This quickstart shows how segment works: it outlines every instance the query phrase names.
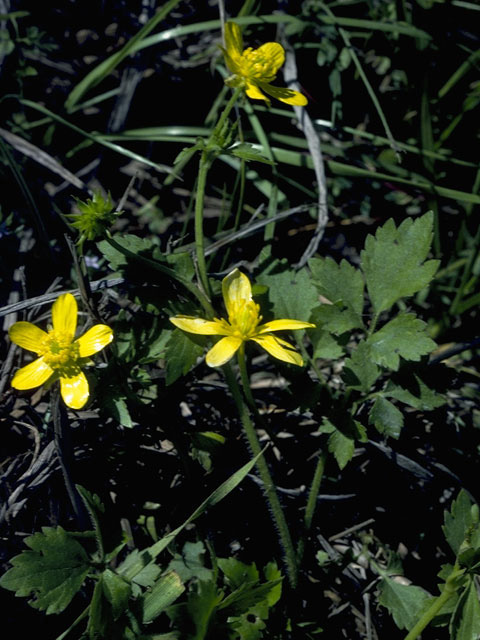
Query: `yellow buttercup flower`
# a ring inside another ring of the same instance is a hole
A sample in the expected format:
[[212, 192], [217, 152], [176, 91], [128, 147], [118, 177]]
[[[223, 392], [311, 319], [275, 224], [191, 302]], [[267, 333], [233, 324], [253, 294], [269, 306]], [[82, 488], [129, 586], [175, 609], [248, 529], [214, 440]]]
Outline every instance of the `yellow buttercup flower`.
[[87, 361], [88, 357], [101, 350], [113, 340], [113, 330], [106, 325], [98, 324], [92, 327], [82, 336], [75, 340], [78, 308], [73, 294], [67, 293], [59, 296], [52, 306], [52, 327], [46, 332], [30, 322], [20, 321], [13, 324], [9, 330], [10, 339], [19, 346], [35, 353], [40, 357], [16, 372], [10, 385], [19, 390], [26, 390], [40, 386], [46, 382], [60, 379], [61, 395], [66, 405], [74, 409], [81, 409], [87, 401], [89, 396], [88, 382], [81, 368]]
[[247, 276], [242, 273], [236, 268], [224, 278], [222, 284], [222, 291], [226, 309], [228, 314], [228, 320], [216, 318], [212, 321], [185, 315], [171, 317], [170, 321], [179, 328], [187, 332], [203, 335], [216, 335], [223, 336], [208, 352], [206, 358], [207, 365], [212, 367], [221, 366], [231, 359], [244, 342], [251, 340], [255, 342], [276, 358], [295, 365], [302, 366], [303, 360], [301, 356], [290, 343], [272, 334], [273, 331], [306, 329], [316, 327], [312, 323], [289, 319], [280, 319], [261, 324], [260, 306], [253, 301], [250, 281]]
[[277, 87], [270, 84], [276, 77], [278, 71], [285, 61], [285, 51], [279, 43], [273, 42], [268, 42], [255, 49], [251, 48], [243, 49], [243, 41], [240, 28], [236, 23], [228, 21], [225, 25], [225, 49], [222, 48], [227, 66], [233, 75], [225, 81], [228, 86], [235, 87], [244, 86], [248, 98], [263, 100], [270, 104], [270, 100], [265, 93], [287, 104], [298, 106], [305, 106], [309, 100], [301, 93], [287, 88]]

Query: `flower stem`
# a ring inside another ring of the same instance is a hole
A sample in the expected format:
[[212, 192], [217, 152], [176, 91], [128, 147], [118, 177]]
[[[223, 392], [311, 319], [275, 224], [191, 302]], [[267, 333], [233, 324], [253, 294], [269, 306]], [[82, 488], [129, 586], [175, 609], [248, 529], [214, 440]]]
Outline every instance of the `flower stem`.
[[51, 411], [54, 428], [54, 438], [56, 451], [62, 471], [67, 492], [71, 502], [79, 526], [83, 529], [87, 529], [88, 525], [88, 518], [86, 514], [84, 506], [77, 490], [71, 476], [71, 470], [74, 458], [72, 444], [68, 428], [66, 428], [63, 409], [60, 404], [60, 390], [58, 386], [52, 390], [51, 397]]
[[242, 91], [242, 87], [237, 87], [230, 98], [210, 136], [206, 146], [201, 153], [197, 183], [195, 203], [195, 220], [194, 224], [195, 234], [195, 246], [198, 269], [200, 282], [204, 291], [208, 298], [211, 298], [211, 291], [208, 279], [205, 254], [203, 224], [204, 214], [204, 203], [207, 174], [212, 163], [212, 159], [211, 148], [215, 148], [222, 147], [225, 141], [225, 137], [223, 131], [228, 117], [239, 96]]
[[[285, 554], [285, 562], [288, 579], [292, 588], [295, 588], [297, 584], [298, 574], [296, 557], [291, 536], [272, 478], [263, 454], [258, 457], [256, 465], [261, 478], [273, 518], [279, 534], [280, 542]], [[227, 381], [238, 410], [249, 446], [254, 456], [261, 454], [261, 446], [246, 403], [230, 366], [225, 364], [224, 369]], [[245, 358], [239, 352], [239, 363], [242, 380], [248, 380], [245, 364]], [[246, 395], [251, 395], [251, 391], [245, 391]]]
[[207, 150], [203, 150], [200, 159], [195, 204], [195, 247], [200, 283], [206, 295], [211, 299], [211, 294], [210, 285], [208, 279], [205, 257], [203, 225], [204, 202], [206, 179], [211, 162]]

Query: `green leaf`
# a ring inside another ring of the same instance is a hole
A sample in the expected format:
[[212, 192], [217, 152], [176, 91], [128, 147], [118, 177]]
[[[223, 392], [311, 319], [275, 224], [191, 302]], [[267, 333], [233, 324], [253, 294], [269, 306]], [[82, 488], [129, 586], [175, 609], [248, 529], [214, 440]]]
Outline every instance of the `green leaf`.
[[[308, 333], [311, 342], [313, 346], [313, 358], [315, 359], [319, 358], [323, 359], [334, 360], [339, 358], [343, 355], [344, 351], [342, 347], [336, 339], [327, 331], [320, 329], [311, 329]], [[311, 321], [319, 326], [316, 315], [314, 310], [312, 314]]]
[[[329, 450], [334, 456], [338, 464], [340, 469], [343, 469], [353, 456], [355, 447], [355, 440], [359, 440], [363, 442], [367, 441], [366, 429], [358, 421], [354, 420], [348, 415], [344, 415], [336, 418], [336, 424], [325, 418], [319, 428], [319, 433], [326, 433], [330, 434], [327, 445]], [[340, 424], [340, 429], [335, 425]]]
[[430, 596], [426, 591], [417, 586], [400, 584], [393, 579], [385, 576], [380, 583], [380, 594], [378, 600], [380, 604], [387, 608], [393, 617], [396, 624], [400, 629], [405, 629], [410, 630], [418, 620], [420, 611], [424, 605], [425, 602]]
[[[269, 582], [278, 581], [282, 576], [281, 572], [277, 565], [276, 561], [270, 561], [264, 568], [264, 574], [266, 578]], [[274, 605], [280, 600], [282, 591], [282, 585], [280, 581], [275, 587], [271, 589], [267, 595], [267, 602], [269, 607]]]
[[151, 590], [144, 596], [142, 606], [142, 621], [146, 623], [150, 622], [175, 601], [183, 592], [185, 588], [178, 574], [174, 571], [167, 571], [155, 584]]
[[354, 453], [355, 445], [355, 440], [337, 430], [328, 438], [328, 451], [333, 454], [339, 466], [340, 470], [342, 470], [352, 458]]
[[256, 148], [252, 145], [247, 143], [236, 143], [235, 145], [225, 150], [225, 152], [229, 153], [246, 161], [256, 161], [271, 165], [272, 167], [276, 163], [267, 158]]
[[234, 558], [230, 557], [231, 558], [218, 558], [217, 561], [219, 567], [225, 575], [228, 583], [233, 589], [237, 588], [247, 582], [258, 582], [259, 578], [259, 573], [254, 562], [248, 565]]
[[94, 640], [94, 639], [102, 636], [107, 624], [107, 613], [105, 610], [105, 602], [103, 598], [103, 575], [101, 575], [95, 585], [94, 591], [92, 596], [88, 610], [88, 614], [87, 633], [90, 640]]
[[443, 396], [428, 388], [417, 374], [412, 374], [407, 381], [402, 381], [401, 385], [394, 380], [389, 380], [383, 394], [396, 399], [416, 409], [424, 411], [430, 411], [445, 404], [446, 400]]
[[433, 213], [430, 212], [415, 220], [407, 218], [397, 229], [393, 220], [388, 220], [382, 227], [377, 230], [375, 237], [369, 235], [366, 240], [365, 247], [361, 254], [362, 269], [365, 275], [368, 291], [376, 314], [388, 309], [401, 298], [411, 296], [425, 287], [432, 279], [438, 269], [439, 261], [431, 260], [424, 262], [428, 255], [433, 237]]
[[[152, 244], [150, 240], [141, 238], [132, 234], [115, 234], [114, 239], [121, 246], [136, 254], [151, 250]], [[107, 260], [113, 271], [117, 270], [128, 263], [128, 258], [122, 253], [110, 245], [107, 240], [103, 240], [97, 243], [97, 247]]]
[[450, 631], [450, 636], [456, 640], [477, 640], [480, 636], [480, 606], [479, 597], [473, 576], [468, 585], [462, 594], [457, 604], [457, 606], [451, 620]]
[[339, 265], [332, 259], [328, 257], [326, 258], [312, 258], [309, 262], [309, 266], [312, 272], [312, 281], [319, 293], [333, 304], [341, 302], [343, 306], [352, 311], [357, 318], [358, 326], [363, 327], [362, 317], [364, 302], [364, 280], [361, 272], [343, 259]]
[[204, 566], [204, 562], [203, 557], [205, 553], [205, 547], [202, 541], [195, 542], [197, 543], [186, 542], [182, 550], [182, 554], [177, 553], [168, 565], [168, 570], [174, 570], [180, 577], [184, 583], [194, 577], [207, 582], [212, 577], [212, 571]]
[[107, 397], [103, 398], [104, 406], [108, 409], [110, 413], [118, 422], [122, 426], [126, 428], [133, 428], [133, 422], [124, 397], [119, 397], [110, 393]]
[[183, 375], [189, 372], [203, 352], [204, 348], [204, 339], [192, 336], [176, 328], [171, 334], [165, 349], [166, 369], [166, 386], [170, 385]]
[[422, 356], [431, 352], [436, 346], [435, 342], [425, 332], [426, 324], [413, 314], [407, 313], [401, 313], [368, 338], [367, 343], [372, 361], [379, 365], [397, 371], [400, 364], [400, 356], [406, 360], [419, 361]]
[[456, 499], [452, 501], [451, 510], [444, 512], [444, 525], [442, 529], [446, 539], [452, 550], [457, 555], [461, 546], [465, 539], [470, 528], [476, 524], [472, 517], [472, 503], [467, 493], [462, 489], [459, 493]]
[[316, 324], [319, 329], [326, 330], [333, 334], [338, 335], [348, 332], [355, 328], [363, 328], [363, 324], [361, 320], [351, 309], [343, 308], [343, 302], [338, 302], [334, 304], [323, 304], [313, 309], [310, 320]]
[[102, 575], [102, 582], [103, 594], [112, 607], [112, 615], [114, 620], [117, 620], [127, 607], [129, 598], [131, 593], [131, 586], [119, 575], [107, 568]]
[[44, 527], [42, 531], [26, 538], [25, 542], [33, 551], [24, 551], [11, 560], [12, 568], [5, 573], [0, 579], [0, 586], [15, 592], [17, 597], [26, 597], [33, 595], [35, 599], [28, 602], [32, 607], [44, 611], [48, 614], [61, 612], [69, 605], [72, 599], [81, 587], [90, 569], [88, 555], [80, 544], [74, 539], [68, 536], [67, 532], [61, 527], [54, 528]]
[[196, 634], [191, 638], [197, 640], [205, 638], [211, 621], [214, 616], [218, 606], [221, 602], [223, 597], [223, 593], [217, 589], [215, 582], [212, 580], [207, 582], [199, 581], [194, 589], [189, 596], [187, 607], [191, 617], [194, 622]]
[[358, 346], [349, 359], [345, 360], [343, 374], [343, 378], [347, 386], [356, 390], [368, 393], [373, 385], [379, 377], [381, 372], [379, 368], [372, 359], [369, 346], [366, 342], [360, 342]]
[[318, 303], [318, 294], [310, 279], [309, 275], [306, 269], [302, 269], [295, 273], [290, 270], [275, 274], [261, 274], [256, 281], [269, 287], [269, 291], [268, 296], [273, 306], [273, 312], [274, 318], [296, 319], [305, 321], [309, 320], [312, 310]]
[[376, 398], [375, 402], [370, 411], [369, 417], [370, 423], [374, 425], [379, 432], [398, 439], [404, 422], [402, 413], [392, 403], [381, 396]]

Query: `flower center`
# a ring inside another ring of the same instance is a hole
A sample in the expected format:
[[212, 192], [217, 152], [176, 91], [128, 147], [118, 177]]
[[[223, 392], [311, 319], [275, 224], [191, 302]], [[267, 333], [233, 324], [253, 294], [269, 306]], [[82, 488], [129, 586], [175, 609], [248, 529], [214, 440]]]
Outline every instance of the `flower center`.
[[45, 362], [54, 370], [58, 370], [66, 377], [71, 377], [78, 374], [80, 369], [77, 363], [79, 359], [79, 345], [73, 341], [73, 337], [69, 333], [52, 329], [48, 333], [42, 344], [42, 350], [41, 354]]
[[229, 316], [229, 322], [233, 330], [233, 335], [246, 340], [255, 335], [256, 331], [255, 331], [262, 318], [259, 314], [260, 306], [251, 300], [234, 306], [234, 308]]
[[275, 77], [275, 68], [270, 58], [267, 57], [257, 49], [248, 48], [243, 51], [239, 64], [242, 73], [245, 77], [254, 78], [266, 82], [271, 82]]

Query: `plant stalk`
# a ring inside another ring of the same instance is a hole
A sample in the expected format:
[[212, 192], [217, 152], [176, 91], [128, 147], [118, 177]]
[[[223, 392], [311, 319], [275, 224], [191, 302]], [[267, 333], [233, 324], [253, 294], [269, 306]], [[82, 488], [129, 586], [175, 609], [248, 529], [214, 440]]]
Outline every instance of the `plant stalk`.
[[[290, 532], [267, 464], [263, 455], [260, 443], [246, 403], [230, 366], [225, 364], [224, 370], [228, 384], [238, 410], [249, 446], [254, 456], [259, 455], [256, 464], [279, 536], [281, 546], [285, 554], [284, 558], [288, 579], [292, 588], [296, 587], [298, 579], [298, 571], [296, 557]], [[242, 381], [246, 379], [248, 390], [244, 393], [251, 396], [245, 364], [245, 357], [241, 355], [239, 349], [239, 363]]]

